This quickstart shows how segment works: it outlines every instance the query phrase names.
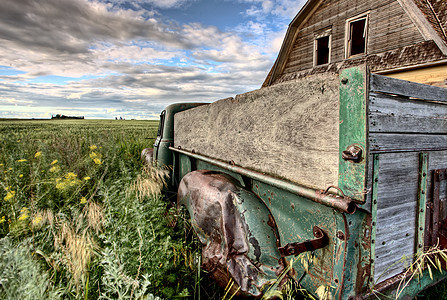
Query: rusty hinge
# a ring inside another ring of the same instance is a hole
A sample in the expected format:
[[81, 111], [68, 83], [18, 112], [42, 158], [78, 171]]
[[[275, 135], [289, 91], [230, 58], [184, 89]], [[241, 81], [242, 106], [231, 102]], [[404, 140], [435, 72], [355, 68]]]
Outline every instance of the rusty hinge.
[[316, 226], [314, 226], [313, 231], [315, 238], [311, 240], [307, 240], [303, 242], [289, 243], [283, 247], [279, 247], [278, 250], [282, 257], [293, 255], [297, 255], [304, 252], [309, 251], [313, 251], [324, 247], [328, 245], [329, 239], [327, 235], [323, 230]]

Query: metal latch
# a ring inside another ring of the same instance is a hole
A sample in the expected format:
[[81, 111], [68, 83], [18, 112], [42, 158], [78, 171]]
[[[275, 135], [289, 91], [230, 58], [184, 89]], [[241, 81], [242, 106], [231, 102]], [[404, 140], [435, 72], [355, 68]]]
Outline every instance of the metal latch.
[[345, 161], [346, 160], [352, 161], [356, 163], [360, 162], [360, 161], [362, 157], [362, 148], [357, 145], [349, 145], [346, 150], [342, 152], [342, 157]]
[[278, 248], [279, 252], [282, 257], [293, 255], [297, 255], [304, 252], [311, 251], [322, 248], [328, 245], [329, 239], [327, 235], [323, 230], [314, 225], [313, 232], [315, 239], [309, 240], [302, 242], [290, 243], [282, 247]]

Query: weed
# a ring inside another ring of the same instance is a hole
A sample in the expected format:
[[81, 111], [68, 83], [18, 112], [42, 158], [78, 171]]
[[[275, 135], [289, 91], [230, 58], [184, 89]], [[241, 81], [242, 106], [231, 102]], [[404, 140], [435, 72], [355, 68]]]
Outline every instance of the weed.
[[183, 231], [169, 227], [166, 216], [167, 204], [160, 194], [160, 189], [163, 185], [166, 171], [153, 169], [144, 169], [140, 159], [141, 150], [149, 146], [146, 137], [154, 137], [158, 122], [145, 121], [117, 122], [110, 121], [0, 121], [0, 213], [0, 298], [20, 297], [31, 300], [27, 295], [33, 293], [32, 299], [46, 298], [105, 299], [115, 298], [132, 299], [141, 298], [152, 299], [182, 297], [194, 294], [197, 265], [189, 261], [195, 250], [183, 238]]

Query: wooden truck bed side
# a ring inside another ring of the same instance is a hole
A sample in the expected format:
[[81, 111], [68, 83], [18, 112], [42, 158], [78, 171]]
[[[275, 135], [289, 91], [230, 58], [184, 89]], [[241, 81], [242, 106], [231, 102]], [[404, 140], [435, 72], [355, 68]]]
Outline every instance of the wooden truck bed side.
[[329, 186], [338, 184], [339, 132], [339, 104], [338, 93], [339, 85], [338, 74], [324, 74], [307, 78], [298, 82], [289, 82], [258, 90], [215, 102], [208, 105], [189, 110], [176, 114], [174, 124], [174, 146], [228, 162], [230, 161], [239, 166], [280, 177], [300, 184], [319, 189], [325, 189]]
[[[374, 278], [377, 283], [388, 279], [402, 272], [405, 266], [413, 262], [414, 256], [435, 243], [423, 239], [430, 234], [433, 221], [429, 218], [433, 200], [432, 194], [433, 186], [433, 174], [436, 169], [447, 168], [447, 89], [393, 79], [371, 73], [368, 109], [369, 113], [369, 175], [368, 185], [372, 191], [368, 195], [367, 202], [374, 216], [373, 231], [375, 242], [372, 246], [374, 253]], [[407, 263], [401, 261], [403, 257], [407, 257]], [[430, 213], [427, 220], [426, 213]]]

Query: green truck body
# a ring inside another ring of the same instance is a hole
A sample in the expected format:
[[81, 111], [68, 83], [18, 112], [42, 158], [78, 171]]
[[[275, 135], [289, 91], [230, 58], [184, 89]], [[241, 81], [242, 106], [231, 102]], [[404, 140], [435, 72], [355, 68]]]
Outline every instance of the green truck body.
[[399, 297], [412, 296], [446, 276], [445, 272], [426, 268], [422, 277], [414, 278], [402, 288], [412, 273], [407, 271], [409, 265], [436, 244], [440, 250], [446, 245], [444, 230], [447, 214], [447, 93], [445, 89], [398, 80], [370, 73], [364, 68], [357, 67], [343, 70], [338, 74], [318, 75], [262, 89], [209, 104], [173, 104], [162, 113], [159, 133], [154, 146], [153, 162], [160, 167], [169, 167], [171, 171], [168, 189], [177, 193], [177, 202], [188, 209], [196, 233], [203, 245], [203, 266], [223, 287], [232, 279], [235, 283], [233, 291], [246, 296], [261, 297], [278, 278], [280, 285], [289, 279], [294, 280], [311, 293], [326, 290], [331, 299], [354, 299], [386, 294]]

